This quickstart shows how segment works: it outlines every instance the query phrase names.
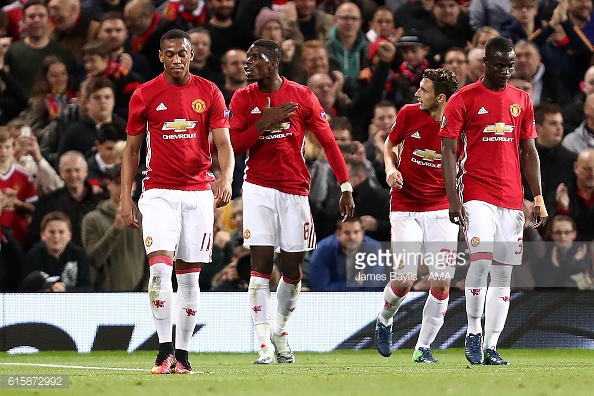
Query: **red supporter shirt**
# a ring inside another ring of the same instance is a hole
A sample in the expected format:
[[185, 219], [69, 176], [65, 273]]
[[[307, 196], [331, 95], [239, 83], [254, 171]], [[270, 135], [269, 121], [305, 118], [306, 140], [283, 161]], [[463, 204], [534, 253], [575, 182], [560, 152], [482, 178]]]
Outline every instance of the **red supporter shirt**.
[[534, 121], [534, 109], [528, 94], [508, 84], [503, 91], [491, 91], [480, 81], [464, 87], [451, 97], [446, 106], [440, 132], [440, 136], [459, 140], [458, 177], [458, 189], [464, 203], [473, 200], [480, 200], [500, 207], [521, 210], [523, 202], [523, 191], [520, 170], [519, 145], [521, 139], [531, 139], [537, 136]]
[[403, 143], [398, 166], [398, 170], [402, 173], [404, 183], [402, 189], [391, 189], [391, 211], [421, 212], [446, 209], [449, 207], [441, 170], [441, 140], [439, 136], [439, 121], [434, 120], [428, 112], [420, 109], [420, 104], [410, 104], [404, 106], [398, 113], [394, 128], [389, 135], [390, 141], [396, 145]]
[[[16, 191], [18, 200], [28, 203], [35, 203], [38, 199], [37, 194], [33, 179], [28, 171], [19, 165], [13, 164], [5, 175], [0, 173], [0, 190], [3, 194], [7, 194], [8, 188]], [[17, 211], [14, 207], [4, 207], [0, 215], [0, 223], [8, 228], [12, 229], [15, 239], [23, 245], [26, 236], [28, 223], [27, 218], [21, 211]]]
[[143, 190], [155, 188], [178, 190], [208, 190], [215, 177], [209, 172], [211, 161], [209, 145], [209, 133], [210, 129], [229, 128], [228, 114], [223, 97], [219, 89], [212, 82], [191, 74], [189, 82], [180, 87], [169, 84], [162, 74], [152, 80], [139, 86], [134, 92], [130, 100], [127, 133], [131, 135], [146, 133], [147, 148], [145, 177], [143, 181]]
[[[235, 92], [230, 103], [231, 117], [231, 140], [236, 155], [248, 151], [245, 174], [245, 181], [258, 185], [279, 190], [285, 193], [304, 196], [309, 195], [310, 177], [304, 158], [306, 130], [310, 131], [316, 136], [326, 153], [329, 162], [337, 177], [339, 184], [348, 181], [349, 177], [345, 162], [332, 133], [324, 111], [317, 98], [309, 88], [283, 78], [283, 83], [280, 89], [273, 93], [262, 93], [255, 82]], [[295, 115], [285, 122], [273, 126], [262, 134], [253, 126], [261, 117], [268, 98], [271, 99], [271, 108], [287, 102], [299, 103]]]

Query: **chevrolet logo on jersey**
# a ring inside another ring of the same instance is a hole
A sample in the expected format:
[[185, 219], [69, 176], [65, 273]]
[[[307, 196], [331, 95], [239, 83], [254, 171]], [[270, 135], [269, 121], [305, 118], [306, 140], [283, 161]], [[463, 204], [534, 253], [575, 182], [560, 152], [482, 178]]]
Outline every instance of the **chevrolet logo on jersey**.
[[495, 141], [504, 142], [513, 142], [514, 138], [512, 137], [507, 137], [503, 136], [507, 133], [510, 133], [514, 131], [515, 127], [510, 125], [508, 125], [502, 122], [498, 122], [492, 125], [488, 125], [484, 128], [483, 133], [492, 133], [497, 136], [483, 137], [482, 140], [484, 142], [491, 142]]
[[176, 132], [183, 132], [196, 126], [197, 122], [193, 121], [188, 121], [185, 119], [174, 119], [174, 121], [172, 122], [165, 122], [162, 128], [162, 130], [172, 130]]
[[284, 122], [280, 123], [271, 124], [263, 131], [269, 133], [265, 135], [264, 134], [259, 137], [259, 139], [264, 140], [272, 140], [284, 138], [294, 134], [291, 132], [287, 131], [290, 126], [290, 122]]
[[442, 155], [433, 150], [427, 149], [422, 150], [418, 149], [413, 150], [413, 155], [421, 158], [420, 160], [414, 157], [411, 157], [411, 161], [419, 165], [424, 166], [435, 168], [441, 168], [441, 163], [436, 163], [433, 161], [441, 161]]

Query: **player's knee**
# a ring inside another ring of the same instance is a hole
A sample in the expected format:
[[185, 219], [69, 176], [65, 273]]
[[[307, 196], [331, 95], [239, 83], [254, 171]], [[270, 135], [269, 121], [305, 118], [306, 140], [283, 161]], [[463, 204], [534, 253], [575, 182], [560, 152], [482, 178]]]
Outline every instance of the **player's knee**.
[[397, 281], [392, 281], [391, 287], [393, 292], [398, 296], [401, 297], [405, 295], [411, 290], [411, 286], [405, 283]]
[[437, 299], [442, 300], [446, 299], [449, 295], [449, 286], [431, 286], [430, 290], [432, 295], [437, 298]]

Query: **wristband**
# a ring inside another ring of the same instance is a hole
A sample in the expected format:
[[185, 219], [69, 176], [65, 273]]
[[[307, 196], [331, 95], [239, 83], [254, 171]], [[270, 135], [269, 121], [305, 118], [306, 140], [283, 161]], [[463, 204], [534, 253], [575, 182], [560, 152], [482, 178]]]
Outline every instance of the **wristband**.
[[340, 185], [340, 189], [342, 193], [347, 192], [353, 192], [353, 188], [351, 183], [347, 181], [348, 182], [345, 182]]
[[534, 202], [536, 207], [537, 205], [540, 209], [540, 216], [543, 217], [548, 217], [548, 215], [544, 202], [543, 196], [542, 195], [538, 195], [534, 197]]

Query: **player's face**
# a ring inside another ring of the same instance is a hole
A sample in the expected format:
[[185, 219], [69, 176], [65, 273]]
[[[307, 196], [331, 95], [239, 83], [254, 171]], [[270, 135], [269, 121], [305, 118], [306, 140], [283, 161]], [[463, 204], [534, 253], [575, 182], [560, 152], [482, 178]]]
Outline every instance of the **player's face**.
[[0, 162], [4, 163], [8, 160], [11, 160], [14, 154], [14, 139], [10, 139], [3, 143], [0, 143]]
[[52, 88], [58, 92], [62, 92], [67, 89], [68, 81], [68, 74], [67, 69], [65, 63], [58, 62], [50, 65], [47, 72], [46, 77], [47, 81]]
[[86, 70], [88, 75], [95, 76], [99, 75], [107, 68], [109, 61], [109, 57], [102, 57], [96, 54], [94, 55], [86, 55], [83, 57], [85, 70]]
[[124, 22], [122, 19], [108, 19], [103, 21], [98, 32], [98, 39], [104, 43], [105, 45], [109, 46], [110, 50], [113, 51], [120, 49], [124, 44], [128, 36], [128, 32]]
[[248, 82], [255, 82], [267, 77], [272, 73], [272, 61], [264, 48], [252, 45], [247, 51], [246, 64], [244, 68]]
[[183, 80], [185, 78], [189, 75], [189, 67], [194, 55], [194, 49], [193, 49], [190, 41], [185, 39], [172, 39], [164, 41], [162, 49], [159, 52], [160, 61], [164, 64], [165, 74], [167, 75], [175, 81]]
[[567, 249], [571, 247], [572, 243], [576, 238], [577, 234], [571, 222], [564, 220], [559, 220], [552, 223], [551, 238], [555, 243], [556, 246]]
[[510, 78], [515, 69], [515, 52], [512, 51], [508, 52], [497, 52], [489, 57], [485, 56], [485, 77], [494, 87], [503, 88]]
[[66, 222], [58, 220], [54, 220], [48, 222], [45, 228], [41, 233], [41, 239], [45, 244], [49, 252], [54, 254], [63, 252], [72, 237], [72, 234]]
[[563, 117], [561, 113], [550, 113], [544, 115], [544, 119], [541, 125], [536, 125], [538, 137], [539, 144], [540, 143], [547, 147], [552, 147], [560, 144], [563, 138], [564, 133], [563, 122]]
[[420, 86], [415, 94], [420, 104], [420, 109], [426, 111], [432, 111], [437, 107], [438, 103], [437, 98], [435, 94], [433, 83], [430, 79], [424, 78], [420, 81]]
[[346, 253], [348, 255], [352, 255], [356, 252], [363, 241], [364, 236], [364, 232], [361, 223], [357, 221], [353, 222], [346, 222], [342, 224], [341, 230], [337, 230], [337, 236], [340, 243], [341, 247]]

